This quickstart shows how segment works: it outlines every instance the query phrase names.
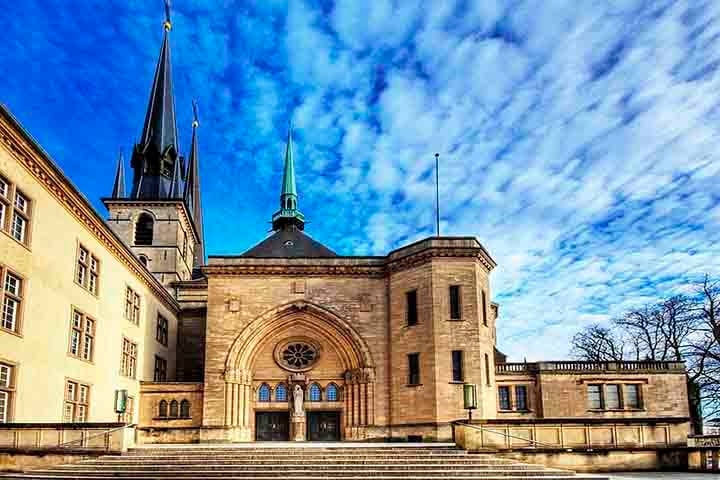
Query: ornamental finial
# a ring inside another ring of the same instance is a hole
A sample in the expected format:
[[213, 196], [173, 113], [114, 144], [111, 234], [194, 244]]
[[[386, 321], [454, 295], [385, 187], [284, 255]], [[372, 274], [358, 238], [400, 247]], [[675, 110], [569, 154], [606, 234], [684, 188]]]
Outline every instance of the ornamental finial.
[[165, 10], [165, 20], [163, 24], [165, 31], [170, 31], [172, 28], [171, 15], [170, 17], [171, 7], [170, 0], [164, 0]]

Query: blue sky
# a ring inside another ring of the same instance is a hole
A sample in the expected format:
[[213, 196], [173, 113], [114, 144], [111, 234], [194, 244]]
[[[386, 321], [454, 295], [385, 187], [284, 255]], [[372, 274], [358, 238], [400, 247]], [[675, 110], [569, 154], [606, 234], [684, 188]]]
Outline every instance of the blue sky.
[[[277, 202], [287, 122], [293, 116], [300, 201], [310, 234], [342, 254], [379, 254], [434, 232], [433, 153], [441, 152], [442, 232], [449, 235], [476, 235], [500, 264], [493, 274], [493, 299], [500, 302], [499, 346], [517, 360], [566, 357], [572, 333], [588, 323], [606, 321], [629, 307], [682, 291], [685, 283], [707, 272], [717, 276], [720, 263], [720, 72], [720, 1], [551, 0], [321, 1], [175, 0], [171, 43], [178, 124], [185, 154], [190, 146], [191, 98], [199, 98], [201, 116], [200, 149], [208, 254], [239, 254], [264, 237]], [[25, 0], [7, 3], [0, 21], [4, 47], [0, 51], [0, 100], [7, 105], [102, 213], [99, 197], [109, 194], [119, 148], [127, 153], [139, 136], [162, 33], [162, 1]]]

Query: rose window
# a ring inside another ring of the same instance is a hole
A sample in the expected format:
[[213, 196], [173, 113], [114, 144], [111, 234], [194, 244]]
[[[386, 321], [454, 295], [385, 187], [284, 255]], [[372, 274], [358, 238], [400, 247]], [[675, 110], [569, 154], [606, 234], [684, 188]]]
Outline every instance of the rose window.
[[314, 363], [317, 357], [317, 352], [314, 347], [306, 343], [301, 343], [291, 343], [285, 346], [281, 353], [282, 362], [293, 369], [303, 369]]

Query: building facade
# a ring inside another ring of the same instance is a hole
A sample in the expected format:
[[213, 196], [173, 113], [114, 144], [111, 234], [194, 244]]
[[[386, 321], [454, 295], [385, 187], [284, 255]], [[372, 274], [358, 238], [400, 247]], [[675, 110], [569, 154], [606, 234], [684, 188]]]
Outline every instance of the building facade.
[[672, 424], [676, 433], [690, 429], [684, 365], [670, 362], [624, 362], [613, 364], [558, 362], [512, 364], [495, 348], [499, 306], [492, 302], [490, 275], [497, 263], [475, 237], [430, 237], [379, 256], [340, 256], [307, 234], [296, 182], [292, 134], [288, 133], [278, 209], [271, 217], [274, 232], [241, 255], [205, 257], [199, 166], [199, 119], [194, 115], [191, 145], [186, 159], [178, 142], [170, 58], [171, 21], [167, 18], [143, 130], [130, 158], [131, 186], [126, 190], [124, 160], [119, 159], [110, 197], [102, 199], [109, 213], [103, 221], [51, 159], [4, 107], [0, 110], [0, 267], [3, 309], [0, 330], [0, 422], [109, 422], [117, 418], [115, 397], [125, 390], [131, 399], [120, 420], [137, 424], [138, 442], [168, 442], [282, 440], [438, 440], [452, 437], [452, 423], [467, 418], [462, 390], [472, 384], [477, 395], [473, 417], [480, 422], [638, 422]]

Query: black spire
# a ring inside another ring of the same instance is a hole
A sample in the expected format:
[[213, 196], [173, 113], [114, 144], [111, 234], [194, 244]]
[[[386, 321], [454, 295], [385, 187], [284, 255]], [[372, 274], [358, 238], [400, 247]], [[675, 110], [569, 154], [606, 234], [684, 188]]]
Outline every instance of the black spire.
[[197, 268], [205, 263], [204, 246], [204, 230], [202, 212], [199, 167], [199, 159], [197, 133], [199, 125], [197, 102], [193, 100], [193, 111], [192, 138], [188, 165], [187, 180], [185, 186], [184, 199], [194, 222], [199, 236], [199, 243], [195, 250], [194, 267]]
[[175, 162], [182, 161], [179, 152], [171, 69], [169, 33], [172, 27], [169, 14], [169, 2], [165, 0], [166, 16], [164, 24], [164, 34], [159, 57], [157, 64], [140, 142], [135, 146], [131, 163], [134, 172], [131, 198], [152, 199], [166, 199], [171, 195]]
[[112, 191], [111, 198], [116, 199], [120, 199], [125, 198], [125, 189], [124, 166], [124, 159], [121, 151], [119, 155], [118, 161], [114, 183]]

